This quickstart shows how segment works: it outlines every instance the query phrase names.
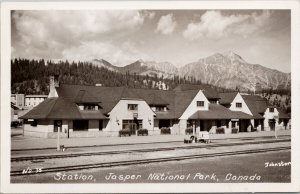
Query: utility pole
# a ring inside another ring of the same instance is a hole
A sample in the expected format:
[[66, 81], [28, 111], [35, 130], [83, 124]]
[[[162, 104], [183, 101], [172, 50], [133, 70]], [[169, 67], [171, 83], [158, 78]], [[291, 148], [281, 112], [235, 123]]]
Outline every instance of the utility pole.
[[58, 127], [57, 140], [57, 151], [60, 151], [60, 135], [61, 125], [62, 125], [61, 121], [57, 121], [57, 123], [56, 123]]
[[274, 128], [275, 138], [277, 139], [278, 138], [277, 135], [276, 124], [277, 120], [279, 117], [278, 116], [274, 116]]

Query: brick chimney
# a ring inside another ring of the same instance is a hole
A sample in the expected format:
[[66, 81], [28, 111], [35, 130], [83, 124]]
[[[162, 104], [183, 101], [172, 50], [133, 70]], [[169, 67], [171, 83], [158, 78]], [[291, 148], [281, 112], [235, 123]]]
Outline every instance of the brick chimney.
[[56, 80], [55, 79], [54, 76], [50, 76], [49, 81], [50, 81], [49, 84], [50, 82], [49, 89], [50, 89], [49, 93], [48, 98], [53, 97], [58, 97], [58, 95], [56, 91], [55, 87], [58, 87], [58, 83], [54, 81]]

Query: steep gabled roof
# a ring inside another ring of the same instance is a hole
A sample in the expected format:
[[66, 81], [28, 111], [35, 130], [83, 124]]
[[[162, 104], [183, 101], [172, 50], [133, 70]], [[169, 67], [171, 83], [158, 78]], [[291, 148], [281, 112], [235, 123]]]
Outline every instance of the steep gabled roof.
[[239, 92], [230, 92], [226, 93], [219, 93], [220, 100], [220, 104], [230, 104], [234, 99], [238, 93]]
[[79, 91], [84, 90], [92, 96], [97, 97], [101, 103], [101, 111], [105, 114], [110, 112], [121, 99], [140, 99], [145, 100], [147, 104], [152, 105], [166, 105], [168, 109], [167, 113], [160, 114], [165, 116], [163, 118], [179, 118], [183, 113], [192, 100], [199, 91], [200, 90], [171, 91], [157, 90], [145, 89], [141, 89], [122, 87], [111, 87], [93, 86], [71, 85], [66, 85], [64, 84], [57, 88], [58, 96], [64, 98], [76, 103], [76, 97]]
[[127, 98], [132, 97], [126, 92], [124, 92], [124, 88], [122, 87], [114, 87], [113, 89], [108, 87], [85, 86], [81, 85], [69, 85], [63, 84], [56, 88], [59, 97], [61, 97], [65, 99], [67, 99], [71, 102], [76, 103], [77, 99], [76, 98], [79, 93], [83, 90], [87, 93], [97, 98], [101, 103], [102, 110], [100, 110], [104, 113], [107, 113], [118, 103], [121, 98]]
[[78, 103], [100, 103], [100, 99], [99, 99], [91, 94], [89, 91], [84, 90], [80, 90], [77, 94], [75, 98], [75, 102]]
[[149, 98], [145, 97], [148, 99], [145, 99], [148, 104], [151, 105], [168, 105], [169, 103], [164, 100], [158, 95], [154, 93], [152, 93], [147, 97]]
[[58, 100], [58, 98], [48, 98], [39, 104], [27, 113], [20, 118], [25, 119], [42, 119], [47, 118], [49, 114]]
[[131, 88], [131, 90], [132, 90], [140, 96], [140, 98], [141, 98], [147, 102], [147, 104], [152, 105], [168, 105], [172, 104], [172, 100], [173, 100], [175, 96], [174, 95], [175, 92], [173, 91], [157, 90], [149, 89], [141, 89]]
[[49, 98], [45, 100], [38, 105], [20, 118], [25, 119], [91, 119], [95, 118], [100, 119], [107, 119], [107, 117], [103, 115], [101, 111], [94, 111], [92, 117], [83, 111], [80, 111], [76, 105], [76, 104], [66, 99], [64, 99], [60, 97], [56, 97], [52, 98]]
[[15, 110], [16, 110], [20, 109], [14, 104], [16, 103], [11, 102], [11, 108]]
[[122, 89], [119, 99], [141, 99], [137, 93], [136, 93], [132, 90], [126, 87], [122, 87]]
[[195, 90], [199, 91], [201, 89], [204, 94], [205, 95], [207, 99], [218, 99], [220, 98], [218, 92], [213, 88], [206, 85], [187, 84], [182, 84], [178, 85], [175, 89], [174, 87], [174, 91], [182, 91]]
[[175, 118], [179, 118], [184, 112], [188, 107], [189, 105], [195, 97], [199, 91], [200, 90], [188, 90], [184, 91], [175, 91], [175, 100], [174, 102], [175, 110], [174, 114]]
[[251, 119], [252, 117], [252, 116], [242, 112], [238, 111], [231, 111], [225, 107], [221, 105], [217, 104], [214, 104], [210, 103], [209, 105], [209, 109], [208, 111], [202, 110], [200, 110], [195, 113], [191, 116], [190, 115], [189, 119], [199, 119], [203, 120], [218, 119]]
[[242, 95], [243, 98], [248, 107], [253, 115], [253, 118], [258, 119], [263, 119], [264, 117], [262, 115], [266, 110], [268, 107], [272, 107], [268, 102], [267, 100], [259, 96], [255, 95]]

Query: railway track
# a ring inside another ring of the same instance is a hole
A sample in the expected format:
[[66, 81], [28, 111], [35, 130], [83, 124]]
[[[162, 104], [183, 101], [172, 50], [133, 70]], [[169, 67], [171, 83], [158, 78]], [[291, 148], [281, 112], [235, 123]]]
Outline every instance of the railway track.
[[[51, 173], [64, 171], [83, 170], [95, 168], [101, 168], [114, 167], [121, 166], [136, 165], [141, 164], [156, 163], [163, 162], [178, 161], [190, 159], [195, 159], [213, 157], [230, 156], [235, 155], [252, 154], [268, 152], [277, 151], [289, 150], [292, 148], [289, 146], [282, 146], [282, 147], [259, 149], [257, 149], [240, 151], [224, 152], [220, 153], [204, 154], [199, 154], [184, 156], [173, 157], [163, 158], [148, 159], [134, 160], [125, 161], [111, 162], [102, 163], [88, 164], [80, 165], [66, 166], [47, 168], [43, 168], [41, 172], [38, 173]], [[11, 171], [11, 176], [20, 176], [36, 174], [37, 173], [29, 173], [23, 174], [23, 170], [17, 170], [15, 171]]]
[[289, 139], [284, 139], [280, 140], [267, 140], [251, 142], [243, 142], [229, 143], [207, 144], [203, 145], [181, 146], [171, 147], [159, 148], [137, 149], [128, 150], [112, 151], [91, 152], [85, 153], [62, 154], [48, 155], [27, 156], [23, 157], [13, 157], [11, 158], [11, 162], [33, 161], [36, 160], [56, 159], [61, 158], [80, 157], [85, 156], [106, 155], [120, 154], [133, 153], [148, 152], [167, 151], [183, 149], [190, 149], [205, 148], [209, 148], [224, 147], [231, 146], [248, 145], [273, 143], [288, 142], [291, 140]]

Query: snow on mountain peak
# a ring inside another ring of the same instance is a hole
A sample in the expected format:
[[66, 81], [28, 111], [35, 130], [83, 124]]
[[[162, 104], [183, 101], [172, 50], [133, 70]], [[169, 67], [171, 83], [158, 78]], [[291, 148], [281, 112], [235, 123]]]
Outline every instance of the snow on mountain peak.
[[238, 61], [244, 63], [246, 63], [242, 57], [232, 51], [227, 51], [221, 54], [226, 57], [232, 61]]

